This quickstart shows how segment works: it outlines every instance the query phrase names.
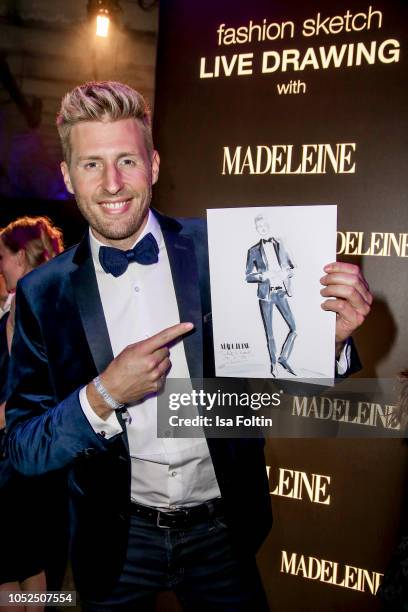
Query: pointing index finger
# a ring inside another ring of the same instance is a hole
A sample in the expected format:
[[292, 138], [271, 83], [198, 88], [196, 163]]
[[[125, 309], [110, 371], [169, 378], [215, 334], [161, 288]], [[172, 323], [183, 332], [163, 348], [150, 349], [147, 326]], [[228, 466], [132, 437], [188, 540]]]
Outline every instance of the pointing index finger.
[[151, 353], [160, 348], [165, 346], [170, 343], [174, 340], [192, 330], [194, 327], [193, 323], [187, 322], [183, 322], [185, 323], [180, 323], [165, 329], [152, 336], [145, 341], [146, 352]]

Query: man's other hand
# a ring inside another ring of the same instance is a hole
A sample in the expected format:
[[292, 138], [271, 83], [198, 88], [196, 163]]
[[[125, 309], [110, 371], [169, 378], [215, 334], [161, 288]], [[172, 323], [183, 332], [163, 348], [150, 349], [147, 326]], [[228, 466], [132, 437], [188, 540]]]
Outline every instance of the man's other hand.
[[[193, 323], [180, 323], [161, 331], [148, 339], [129, 345], [114, 359], [100, 376], [101, 382], [111, 396], [117, 401], [124, 404], [132, 404], [142, 399], [147, 395], [159, 391], [171, 366], [168, 346], [176, 340], [193, 329]], [[89, 383], [86, 391], [89, 403], [97, 414], [105, 419], [111, 414], [112, 410], [95, 389], [94, 385]]]
[[324, 266], [325, 275], [320, 280], [321, 284], [325, 286], [321, 291], [321, 295], [327, 298], [322, 304], [322, 309], [336, 312], [336, 353], [338, 357], [346, 340], [364, 321], [370, 311], [373, 298], [367, 282], [358, 265], [341, 262], [335, 262]]

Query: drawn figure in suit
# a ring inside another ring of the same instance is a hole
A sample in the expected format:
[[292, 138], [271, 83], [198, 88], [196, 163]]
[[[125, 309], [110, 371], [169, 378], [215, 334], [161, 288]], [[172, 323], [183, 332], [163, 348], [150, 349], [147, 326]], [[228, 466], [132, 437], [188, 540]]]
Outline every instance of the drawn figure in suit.
[[[292, 295], [292, 282], [294, 266], [282, 242], [278, 239], [272, 236], [268, 222], [262, 214], [255, 216], [255, 228], [262, 239], [248, 250], [246, 268], [246, 281], [250, 283], [258, 283], [258, 289], [257, 294], [266, 337], [271, 366], [271, 376], [277, 377], [277, 362], [292, 375], [297, 375], [289, 363], [289, 361], [297, 334], [295, 319], [288, 300]], [[287, 336], [282, 346], [278, 360], [273, 328], [273, 311], [275, 305], [284, 319], [289, 329]]]

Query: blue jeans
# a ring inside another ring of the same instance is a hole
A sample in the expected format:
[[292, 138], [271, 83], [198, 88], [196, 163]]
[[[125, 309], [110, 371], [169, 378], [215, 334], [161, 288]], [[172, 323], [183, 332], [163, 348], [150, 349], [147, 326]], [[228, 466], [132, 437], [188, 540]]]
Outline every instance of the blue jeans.
[[221, 518], [213, 517], [200, 524], [186, 529], [160, 528], [144, 518], [132, 515], [129, 536], [127, 555], [120, 579], [111, 594], [102, 601], [82, 600], [82, 610], [89, 612], [154, 612], [157, 592], [170, 590], [174, 591], [182, 605], [184, 610], [198, 612], [267, 612], [269, 609], [254, 557], [238, 562], [231, 546], [228, 529]]

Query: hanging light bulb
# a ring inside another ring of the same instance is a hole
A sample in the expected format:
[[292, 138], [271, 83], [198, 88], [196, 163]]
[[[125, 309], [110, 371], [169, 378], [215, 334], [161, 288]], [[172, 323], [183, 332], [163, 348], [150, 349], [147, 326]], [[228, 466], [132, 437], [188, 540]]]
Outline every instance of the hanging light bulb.
[[119, 26], [120, 22], [120, 17], [122, 10], [119, 4], [119, 0], [88, 0], [87, 8], [88, 16], [93, 25], [92, 28], [96, 27], [95, 33], [97, 37], [107, 38], [110, 34], [111, 31], [114, 32], [114, 26]]
[[96, 17], [96, 35], [100, 37], [106, 37], [108, 36], [110, 21], [109, 13], [108, 9], [100, 9]]

